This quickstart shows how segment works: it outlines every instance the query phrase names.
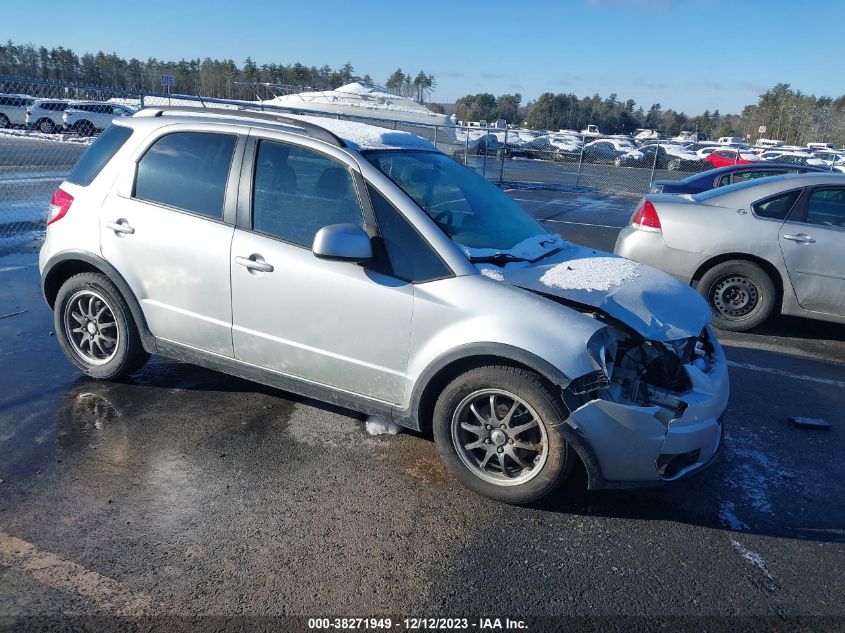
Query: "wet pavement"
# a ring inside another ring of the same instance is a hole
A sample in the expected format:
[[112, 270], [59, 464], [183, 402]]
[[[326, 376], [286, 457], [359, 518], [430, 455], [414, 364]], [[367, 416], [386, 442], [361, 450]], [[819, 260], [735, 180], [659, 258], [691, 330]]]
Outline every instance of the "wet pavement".
[[[845, 617], [845, 539], [843, 403], [845, 399], [845, 327], [794, 319], [776, 319], [757, 334], [720, 334], [731, 365], [732, 392], [722, 458], [705, 473], [662, 489], [586, 493], [582, 474], [537, 508], [513, 508], [473, 495], [456, 483], [440, 464], [431, 440], [411, 433], [374, 437], [367, 435], [359, 415], [189, 365], [156, 359], [127, 381], [108, 383], [84, 379], [63, 357], [54, 338], [50, 312], [40, 297], [34, 245], [0, 258], [0, 558], [0, 622], [14, 625], [16, 616], [55, 614], [180, 615], [489, 616], [519, 618], [566, 615], [771, 616], [776, 620], [802, 615]], [[607, 249], [637, 201], [603, 196], [586, 204], [577, 194], [515, 191], [509, 193], [550, 227], [579, 242]], [[831, 431], [801, 431], [786, 423], [794, 415], [825, 418]]]

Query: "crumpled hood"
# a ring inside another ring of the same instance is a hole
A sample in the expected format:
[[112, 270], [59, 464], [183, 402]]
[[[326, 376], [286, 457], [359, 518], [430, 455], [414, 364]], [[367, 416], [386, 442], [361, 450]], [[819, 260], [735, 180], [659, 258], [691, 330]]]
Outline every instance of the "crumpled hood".
[[481, 263], [482, 273], [521, 288], [554, 296], [598, 309], [629, 326], [649, 340], [666, 341], [698, 336], [711, 318], [710, 308], [697, 292], [670, 275], [650, 267], [615, 255], [576, 245], [567, 242], [560, 252], [535, 264], [510, 264], [503, 268]]

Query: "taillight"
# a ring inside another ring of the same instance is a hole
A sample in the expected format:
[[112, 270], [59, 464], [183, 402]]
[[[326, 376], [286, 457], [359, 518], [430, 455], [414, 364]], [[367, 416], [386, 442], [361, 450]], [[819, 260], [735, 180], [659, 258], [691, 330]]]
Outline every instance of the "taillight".
[[69, 210], [75, 198], [60, 188], [58, 188], [52, 196], [48, 213], [47, 226], [63, 218]]
[[651, 201], [647, 200], [643, 201], [636, 211], [631, 220], [633, 228], [646, 231], [659, 232], [662, 230], [661, 223], [655, 207]]
[[32, 112], [31, 110], [27, 110], [26, 113], [27, 116], [32, 116]]

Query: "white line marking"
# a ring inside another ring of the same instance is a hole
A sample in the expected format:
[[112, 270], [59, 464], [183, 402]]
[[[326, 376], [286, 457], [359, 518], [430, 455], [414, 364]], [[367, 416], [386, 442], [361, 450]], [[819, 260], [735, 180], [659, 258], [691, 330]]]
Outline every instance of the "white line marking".
[[780, 376], [824, 384], [841, 388], [845, 388], [845, 381], [840, 381], [832, 379], [822, 378], [812, 376], [797, 374], [783, 370], [758, 366], [753, 364], [743, 363], [728, 360], [727, 363], [729, 366], [754, 371], [758, 371]]
[[620, 229], [625, 227], [620, 226], [589, 223], [572, 221], [552, 219], [543, 219], [542, 222], [549, 222], [569, 224], [587, 226], [591, 226], [605, 228]]
[[50, 552], [40, 550], [33, 544], [0, 531], [0, 564], [21, 573], [29, 574], [38, 582], [58, 590], [77, 594], [95, 603], [102, 609], [124, 615], [139, 615], [150, 611], [152, 603], [151, 598], [145, 594], [132, 592], [118, 582]]

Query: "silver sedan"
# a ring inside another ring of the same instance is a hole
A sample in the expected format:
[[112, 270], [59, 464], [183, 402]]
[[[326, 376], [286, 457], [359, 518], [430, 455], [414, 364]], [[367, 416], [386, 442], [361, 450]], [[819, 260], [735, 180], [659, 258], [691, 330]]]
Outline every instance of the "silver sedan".
[[845, 174], [791, 174], [753, 180], [693, 195], [645, 195], [627, 227], [617, 237], [615, 253], [669, 272], [697, 289], [712, 308], [714, 325], [725, 330], [745, 331], [761, 325], [774, 311], [845, 324]]

